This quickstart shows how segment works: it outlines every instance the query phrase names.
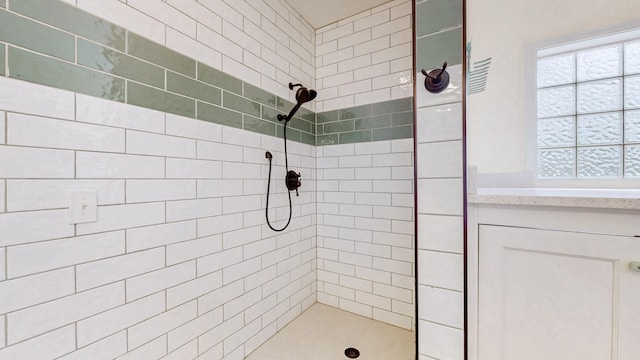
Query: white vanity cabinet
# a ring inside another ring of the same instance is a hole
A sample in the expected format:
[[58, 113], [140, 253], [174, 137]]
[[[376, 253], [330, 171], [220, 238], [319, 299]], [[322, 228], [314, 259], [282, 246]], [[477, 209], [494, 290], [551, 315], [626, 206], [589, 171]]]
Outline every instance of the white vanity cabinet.
[[636, 236], [640, 231], [640, 210], [628, 210], [472, 204], [470, 210], [469, 263], [469, 276], [478, 278], [477, 285], [471, 285], [470, 294], [476, 293], [476, 298], [470, 300], [471, 359], [488, 360], [629, 360], [640, 359], [640, 271], [630, 265], [640, 260], [640, 238]]

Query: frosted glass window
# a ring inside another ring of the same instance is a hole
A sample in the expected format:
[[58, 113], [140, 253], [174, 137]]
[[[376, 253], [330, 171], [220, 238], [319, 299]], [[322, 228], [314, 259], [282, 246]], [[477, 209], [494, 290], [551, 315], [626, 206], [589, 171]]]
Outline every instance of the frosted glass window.
[[571, 85], [569, 86], [555, 87], [538, 90], [538, 118], [556, 117], [575, 114], [575, 86]]
[[628, 111], [624, 113], [624, 121], [625, 125], [624, 130], [625, 144], [634, 143], [640, 143], [640, 110], [635, 111]]
[[640, 179], [640, 37], [640, 28], [629, 32], [540, 49], [537, 64], [537, 123], [538, 177], [543, 178], [614, 178], [631, 177]]
[[578, 146], [618, 144], [622, 144], [623, 140], [623, 117], [621, 112], [603, 113], [584, 115], [578, 116], [577, 128]]
[[614, 45], [581, 51], [577, 52], [577, 81], [585, 81], [622, 76], [622, 46], [618, 44]]
[[640, 177], [640, 145], [633, 146], [625, 146], [625, 177]]
[[575, 117], [569, 117], [554, 118], [540, 119], [538, 122], [538, 147], [542, 148], [559, 147], [566, 147], [575, 146], [576, 140]]
[[538, 153], [539, 173], [541, 177], [548, 178], [571, 178], [575, 177], [575, 150], [571, 148], [568, 149], [540, 150]]
[[579, 114], [610, 111], [622, 109], [622, 79], [610, 79], [608, 80], [602, 80], [578, 84], [577, 99], [577, 109]]
[[622, 176], [622, 146], [613, 146], [609, 147], [590, 147], [578, 148], [577, 158], [578, 172], [578, 177], [581, 178], [607, 177], [607, 178], [618, 177]]
[[625, 80], [624, 97], [625, 109], [629, 109], [640, 108], [640, 76], [626, 77]]
[[575, 57], [574, 53], [566, 54], [545, 58], [538, 61], [537, 68], [537, 79], [538, 87], [546, 87], [566, 84], [575, 83], [576, 76], [575, 75]]
[[624, 54], [625, 52], [624, 60], [625, 74], [628, 75], [636, 74], [640, 74], [640, 41], [625, 43]]

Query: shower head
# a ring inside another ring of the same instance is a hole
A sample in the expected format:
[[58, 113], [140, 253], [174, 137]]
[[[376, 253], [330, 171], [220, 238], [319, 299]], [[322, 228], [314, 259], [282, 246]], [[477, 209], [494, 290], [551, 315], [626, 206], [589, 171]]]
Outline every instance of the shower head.
[[295, 88], [293, 87], [299, 87], [299, 88], [296, 93], [296, 101], [300, 104], [310, 101], [314, 100], [315, 99], [317, 95], [317, 91], [305, 87], [300, 84], [295, 84], [289, 83], [289, 87], [291, 91]]
[[287, 116], [280, 114], [278, 116], [278, 120], [282, 121], [283, 120], [289, 121], [297, 111], [298, 111], [302, 104], [314, 100], [317, 96], [317, 91], [305, 87], [301, 84], [297, 84], [289, 83], [290, 90], [292, 90], [296, 87], [299, 87], [295, 95], [297, 103]]

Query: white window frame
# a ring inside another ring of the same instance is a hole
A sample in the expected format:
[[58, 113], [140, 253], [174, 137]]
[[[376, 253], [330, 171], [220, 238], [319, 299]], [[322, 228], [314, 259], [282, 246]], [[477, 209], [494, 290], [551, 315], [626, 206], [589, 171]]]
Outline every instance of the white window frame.
[[640, 37], [640, 19], [629, 22], [595, 30], [581, 32], [541, 41], [525, 45], [525, 113], [527, 117], [526, 122], [526, 165], [529, 181], [534, 187], [545, 188], [640, 188], [640, 178], [577, 178], [562, 179], [538, 178], [538, 153], [537, 82], [537, 61], [541, 54], [547, 56], [587, 48], [592, 48], [616, 42], [620, 42]]

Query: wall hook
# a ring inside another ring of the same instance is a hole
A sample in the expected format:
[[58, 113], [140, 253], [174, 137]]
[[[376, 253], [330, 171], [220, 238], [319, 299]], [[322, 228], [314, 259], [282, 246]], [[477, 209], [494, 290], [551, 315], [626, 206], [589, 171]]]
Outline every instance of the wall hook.
[[426, 90], [432, 93], [439, 93], [445, 90], [449, 86], [450, 76], [446, 70], [447, 62], [444, 62], [442, 69], [434, 69], [427, 73], [427, 71], [423, 69], [421, 70], [422, 74], [426, 76], [425, 81], [425, 86]]

